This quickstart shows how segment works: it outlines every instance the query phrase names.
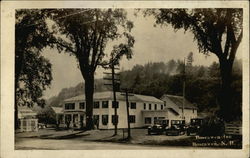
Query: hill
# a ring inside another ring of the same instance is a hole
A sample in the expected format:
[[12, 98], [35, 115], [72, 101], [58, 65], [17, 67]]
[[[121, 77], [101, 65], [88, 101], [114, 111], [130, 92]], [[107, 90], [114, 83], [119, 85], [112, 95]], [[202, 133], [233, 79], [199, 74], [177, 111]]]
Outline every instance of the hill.
[[[46, 104], [50, 106], [57, 107], [61, 107], [62, 105], [63, 100], [73, 97], [83, 94], [84, 94], [84, 87], [85, 87], [83, 82], [80, 83], [75, 86], [76, 87], [64, 88], [62, 89], [57, 96], [52, 97], [47, 100], [46, 99]], [[95, 91], [98, 92], [110, 90], [110, 87], [106, 86], [104, 86], [104, 82], [106, 82], [102, 80], [104, 79], [96, 79], [95, 82]]]

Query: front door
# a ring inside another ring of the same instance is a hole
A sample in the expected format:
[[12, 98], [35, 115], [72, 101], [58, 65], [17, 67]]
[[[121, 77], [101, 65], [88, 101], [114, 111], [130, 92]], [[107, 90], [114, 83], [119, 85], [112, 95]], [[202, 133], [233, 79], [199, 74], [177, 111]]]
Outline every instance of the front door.
[[83, 128], [84, 126], [84, 115], [82, 113], [80, 116], [80, 128]]

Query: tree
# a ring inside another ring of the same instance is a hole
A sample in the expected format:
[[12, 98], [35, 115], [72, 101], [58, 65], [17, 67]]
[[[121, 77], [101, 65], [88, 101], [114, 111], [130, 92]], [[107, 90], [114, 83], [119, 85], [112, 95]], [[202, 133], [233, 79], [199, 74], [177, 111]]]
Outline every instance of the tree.
[[219, 77], [220, 75], [220, 68], [218, 67], [220, 67], [218, 63], [217, 62], [213, 62], [209, 67], [209, 71], [208, 72], [210, 77]]
[[243, 10], [241, 8], [233, 9], [220, 8], [218, 9], [169, 9], [149, 10], [145, 11], [145, 15], [154, 15], [156, 19], [156, 23], [163, 25], [171, 24], [174, 29], [178, 30], [183, 28], [185, 31], [190, 30], [194, 35], [194, 40], [196, 40], [200, 52], [205, 54], [214, 53], [218, 57], [220, 65], [221, 83], [221, 89], [220, 96], [218, 100], [220, 105], [219, 115], [227, 121], [234, 119], [232, 113], [232, 109], [231, 99], [233, 95], [231, 88], [232, 76], [232, 68], [237, 50], [242, 39], [243, 30], [242, 23]]
[[187, 64], [185, 65], [190, 66], [192, 66], [193, 60], [194, 62], [193, 56], [193, 52], [190, 52], [187, 57]]
[[37, 113], [38, 122], [40, 123], [44, 123], [47, 127], [47, 124], [56, 124], [56, 114], [51, 107], [46, 105], [44, 108], [39, 109], [39, 111]]
[[41, 52], [43, 48], [50, 45], [48, 39], [52, 39], [52, 34], [49, 33], [45, 20], [48, 14], [45, 10], [33, 9], [22, 9], [16, 11], [15, 34], [15, 129], [19, 128], [18, 127], [18, 106], [30, 106], [37, 105], [42, 106], [46, 103], [42, 98], [42, 91], [46, 89], [46, 87], [50, 85], [52, 79], [51, 70], [51, 65], [48, 60], [41, 56]]
[[[131, 58], [132, 52], [132, 48], [134, 44], [134, 39], [129, 33], [133, 27], [133, 23], [126, 18], [126, 12], [122, 9], [61, 9], [57, 10], [54, 10], [54, 15], [52, 18], [55, 22], [54, 31], [58, 31], [58, 38], [52, 42], [56, 45], [59, 52], [64, 51], [71, 54], [75, 56], [78, 62], [81, 73], [85, 82], [86, 113], [86, 125], [87, 129], [93, 129], [93, 123], [92, 119], [93, 113], [93, 104], [94, 82], [94, 74], [98, 66], [110, 65], [112, 63], [117, 64], [122, 55], [126, 54], [127, 58]], [[108, 62], [103, 59], [107, 53], [105, 53], [105, 48], [108, 42], [113, 41], [117, 42], [124, 41], [126, 42], [116, 45], [114, 45], [111, 54], [114, 58]]]

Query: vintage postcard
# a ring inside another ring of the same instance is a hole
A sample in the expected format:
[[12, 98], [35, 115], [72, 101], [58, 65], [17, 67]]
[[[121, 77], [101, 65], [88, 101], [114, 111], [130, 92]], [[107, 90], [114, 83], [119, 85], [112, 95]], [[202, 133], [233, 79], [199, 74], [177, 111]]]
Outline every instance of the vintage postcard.
[[1, 158], [60, 157], [220, 157], [245, 158], [249, 157], [249, 2], [242, 1], [113, 1], [2, 1], [1, 6]]

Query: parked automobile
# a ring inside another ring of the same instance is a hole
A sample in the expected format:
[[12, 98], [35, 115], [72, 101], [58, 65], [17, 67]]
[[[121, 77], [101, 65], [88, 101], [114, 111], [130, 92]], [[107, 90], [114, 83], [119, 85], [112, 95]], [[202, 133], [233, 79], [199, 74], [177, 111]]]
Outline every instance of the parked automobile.
[[182, 131], [181, 128], [176, 125], [174, 125], [166, 129], [166, 135], [172, 135], [176, 136], [180, 135]]
[[43, 123], [38, 123], [38, 128], [41, 129], [47, 128], [45, 124]]
[[148, 133], [149, 135], [154, 134], [163, 134], [164, 130], [165, 132], [165, 127], [164, 129], [161, 125], [157, 124], [154, 124], [156, 125], [150, 126], [148, 128]]
[[205, 118], [199, 131], [198, 135], [201, 136], [223, 136], [225, 133], [225, 124], [223, 120], [215, 116], [212, 116]]
[[185, 120], [171, 120], [171, 126], [166, 128], [166, 135], [181, 135], [185, 134], [186, 130]]
[[159, 120], [157, 120], [154, 125], [148, 127], [148, 135], [155, 134], [163, 134], [165, 132], [167, 125], [168, 127], [169, 120], [163, 119]]
[[202, 118], [193, 118], [192, 120], [191, 118], [190, 124], [187, 129], [187, 135], [192, 135], [192, 134], [196, 135], [199, 134], [199, 133], [204, 122], [204, 119]]

